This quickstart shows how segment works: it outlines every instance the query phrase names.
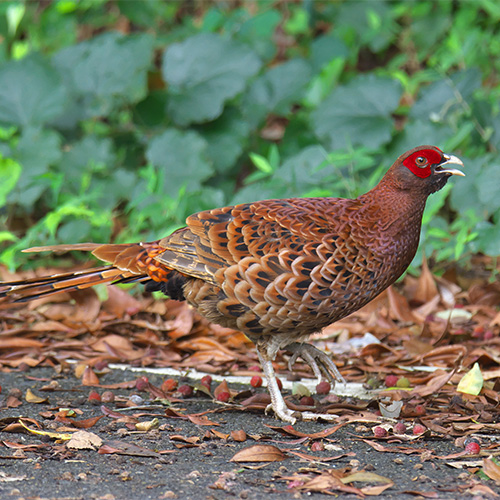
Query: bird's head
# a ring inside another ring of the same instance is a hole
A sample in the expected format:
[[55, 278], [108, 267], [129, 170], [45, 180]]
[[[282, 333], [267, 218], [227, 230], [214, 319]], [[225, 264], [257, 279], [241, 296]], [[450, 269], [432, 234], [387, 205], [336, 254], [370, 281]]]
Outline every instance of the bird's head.
[[458, 157], [443, 153], [438, 147], [425, 145], [417, 147], [406, 152], [397, 159], [390, 171], [400, 188], [405, 189], [422, 191], [426, 194], [430, 194], [443, 188], [450, 176], [454, 175], [465, 176], [463, 172], [454, 166], [464, 166], [462, 161]]

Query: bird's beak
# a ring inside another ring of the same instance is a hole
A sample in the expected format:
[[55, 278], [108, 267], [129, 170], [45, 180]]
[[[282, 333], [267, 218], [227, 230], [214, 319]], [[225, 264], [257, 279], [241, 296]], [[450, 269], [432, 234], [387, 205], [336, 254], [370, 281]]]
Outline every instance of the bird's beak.
[[466, 176], [461, 170], [454, 168], [448, 167], [448, 165], [456, 165], [464, 167], [463, 163], [457, 156], [444, 154], [443, 153], [444, 161], [437, 165], [436, 170], [439, 173], [447, 173], [453, 175]]

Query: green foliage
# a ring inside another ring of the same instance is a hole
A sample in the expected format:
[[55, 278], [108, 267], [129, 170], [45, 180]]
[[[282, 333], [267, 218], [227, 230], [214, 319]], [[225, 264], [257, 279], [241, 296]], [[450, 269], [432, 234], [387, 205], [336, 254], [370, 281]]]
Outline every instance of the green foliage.
[[372, 187], [399, 154], [419, 144], [434, 144], [465, 159], [467, 178], [454, 180], [430, 198], [424, 218], [422, 250], [437, 262], [460, 259], [465, 264], [472, 253], [500, 254], [500, 157], [500, 77], [500, 12], [495, 2], [484, 0], [476, 2], [390, 1], [240, 2], [236, 9], [223, 2], [68, 0], [53, 2], [18, 1], [0, 2], [0, 262], [12, 267], [30, 262], [18, 250], [33, 245], [88, 241], [127, 241], [156, 239], [183, 225], [186, 216], [199, 210], [256, 199], [298, 196], [357, 196]]

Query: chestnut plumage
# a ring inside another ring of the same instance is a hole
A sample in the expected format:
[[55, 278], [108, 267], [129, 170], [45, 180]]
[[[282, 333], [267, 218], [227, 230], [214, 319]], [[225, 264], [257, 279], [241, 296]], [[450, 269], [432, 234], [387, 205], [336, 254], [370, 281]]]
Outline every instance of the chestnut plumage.
[[397, 280], [412, 261], [418, 246], [422, 216], [427, 197], [444, 186], [451, 175], [464, 175], [456, 166], [464, 166], [459, 159], [431, 146], [420, 146], [405, 153], [398, 158], [376, 187], [356, 199], [328, 198], [292, 198], [260, 201], [201, 212], [188, 217], [185, 227], [158, 241], [128, 244], [79, 244], [32, 248], [28, 251], [53, 251], [86, 250], [109, 265], [77, 273], [69, 273], [23, 281], [0, 284], [0, 301], [26, 301], [61, 291], [85, 288], [104, 282], [145, 282], [149, 290], [159, 290], [178, 300], [184, 299], [210, 321], [242, 331], [254, 342], [267, 380], [274, 413], [283, 420], [294, 423], [296, 418], [315, 419], [319, 416], [313, 413], [296, 414], [287, 407], [276, 382], [272, 362], [278, 350], [285, 348], [293, 353], [291, 365], [299, 355], [309, 364], [318, 378], [324, 375], [331, 381], [343, 380], [334, 363], [323, 353], [305, 341], [309, 335], [359, 309]]

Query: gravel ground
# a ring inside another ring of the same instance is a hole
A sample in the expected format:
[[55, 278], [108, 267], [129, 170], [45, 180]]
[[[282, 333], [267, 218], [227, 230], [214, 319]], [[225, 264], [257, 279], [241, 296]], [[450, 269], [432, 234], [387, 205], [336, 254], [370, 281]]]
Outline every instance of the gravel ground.
[[[385, 499], [434, 498], [444, 499], [467, 498], [491, 498], [490, 491], [500, 495], [500, 487], [490, 480], [482, 479], [474, 473], [474, 467], [455, 469], [447, 463], [467, 460], [479, 462], [482, 456], [451, 459], [435, 458], [456, 454], [463, 450], [451, 439], [426, 435], [415, 441], [375, 440], [381, 447], [394, 448], [394, 452], [378, 451], [360, 438], [374, 441], [371, 425], [347, 424], [325, 439], [315, 439], [316, 445], [311, 448], [312, 440], [283, 435], [265, 425], [284, 427], [282, 423], [260, 412], [233, 410], [206, 414], [212, 425], [198, 425], [190, 420], [165, 416], [165, 406], [156, 405], [123, 410], [124, 415], [141, 414], [138, 420], [148, 422], [157, 416], [159, 427], [146, 431], [137, 431], [134, 426], [106, 415], [87, 430], [115, 446], [134, 445], [150, 450], [149, 456], [133, 447], [131, 455], [115, 454], [101, 454], [92, 449], [69, 449], [67, 442], [25, 431], [5, 432], [6, 425], [21, 417], [35, 419], [45, 431], [64, 431], [64, 422], [56, 422], [53, 417], [62, 407], [78, 410], [77, 421], [103, 415], [100, 405], [91, 405], [87, 399], [92, 388], [82, 386], [72, 373], [57, 375], [51, 368], [37, 368], [22, 372], [1, 373], [0, 438], [0, 499], [164, 499], [168, 498], [217, 499], [241, 498], [246, 499], [281, 499], [324, 496], [326, 482], [319, 484], [319, 492], [308, 493], [289, 486], [301, 487], [303, 482], [286, 479], [298, 472], [319, 478], [327, 477], [327, 471], [366, 471], [388, 478], [395, 483], [378, 496]], [[254, 445], [273, 445], [284, 452], [284, 459], [276, 462], [253, 462], [237, 463], [231, 460], [236, 452]], [[189, 414], [225, 408], [203, 395], [175, 403], [174, 408]], [[137, 379], [136, 373], [113, 370], [99, 379], [102, 385]], [[299, 422], [293, 428], [304, 433], [319, 432], [336, 424]], [[112, 389], [118, 399], [126, 400], [137, 389]], [[28, 388], [37, 396], [48, 397], [48, 401], [37, 403], [25, 401]], [[243, 430], [248, 438], [241, 442], [223, 436]], [[6, 407], [16, 389], [21, 403], [18, 407]], [[360, 495], [329, 489], [330, 494], [359, 499]], [[50, 393], [40, 389], [56, 379], [60, 387]], [[360, 488], [378, 485], [361, 481], [346, 485]], [[321, 458], [315, 460], [300, 458], [293, 451]], [[151, 376], [149, 382], [161, 386], [162, 379]], [[404, 453], [402, 447], [418, 449], [422, 452]], [[105, 404], [113, 411], [117, 410], [117, 402]], [[35, 430], [37, 423], [27, 420], [26, 424]], [[13, 447], [30, 444], [38, 446], [31, 448]]]

